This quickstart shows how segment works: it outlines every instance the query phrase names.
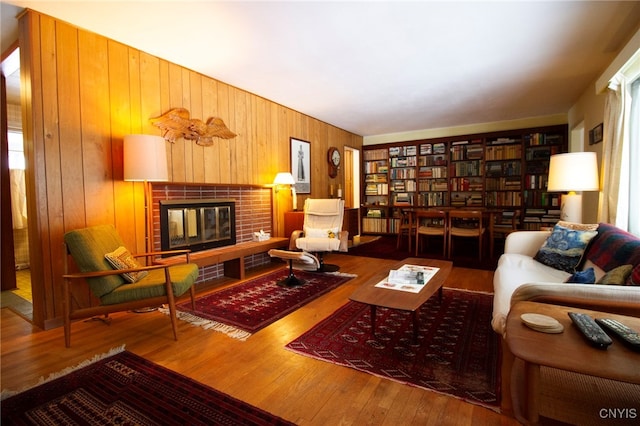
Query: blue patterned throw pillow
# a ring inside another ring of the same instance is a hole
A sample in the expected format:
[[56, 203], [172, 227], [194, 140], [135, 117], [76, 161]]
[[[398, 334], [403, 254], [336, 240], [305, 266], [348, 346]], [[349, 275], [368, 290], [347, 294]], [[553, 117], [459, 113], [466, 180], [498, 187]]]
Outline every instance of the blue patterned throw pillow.
[[574, 224], [566, 222], [560, 222], [555, 225], [551, 234], [539, 250], [534, 259], [550, 267], [572, 273], [574, 272], [580, 263], [585, 250], [589, 243], [597, 234], [597, 224], [591, 225]]
[[573, 283], [592, 284], [596, 282], [595, 275], [595, 271], [593, 267], [589, 267], [583, 271], [577, 271], [564, 282], [569, 283]]

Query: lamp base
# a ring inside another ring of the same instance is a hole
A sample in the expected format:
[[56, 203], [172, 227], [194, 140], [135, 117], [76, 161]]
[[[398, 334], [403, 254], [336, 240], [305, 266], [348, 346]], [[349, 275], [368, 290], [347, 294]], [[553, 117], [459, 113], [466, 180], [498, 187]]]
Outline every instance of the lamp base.
[[295, 187], [293, 184], [291, 187], [292, 199], [292, 203], [293, 211], [297, 211], [297, 196], [296, 192]]
[[571, 192], [565, 195], [562, 195], [561, 200], [561, 220], [569, 222], [578, 223], [582, 223], [582, 195]]

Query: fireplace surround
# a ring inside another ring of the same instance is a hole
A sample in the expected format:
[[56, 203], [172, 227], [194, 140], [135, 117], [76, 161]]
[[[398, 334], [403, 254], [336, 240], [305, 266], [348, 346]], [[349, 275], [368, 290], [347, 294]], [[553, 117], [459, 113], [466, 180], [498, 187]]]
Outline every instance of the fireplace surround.
[[[262, 230], [273, 234], [273, 193], [272, 188], [260, 185], [214, 184], [155, 182], [151, 182], [152, 202], [152, 222], [151, 230], [152, 246], [156, 252], [161, 250], [160, 202], [168, 200], [180, 200], [189, 199], [193, 200], [208, 199], [230, 199], [235, 201], [235, 220], [236, 244], [252, 240], [254, 232]], [[197, 285], [208, 282], [224, 276], [224, 264], [201, 266]], [[267, 253], [259, 253], [245, 257], [244, 262], [247, 269], [264, 266], [270, 264], [272, 260]]]

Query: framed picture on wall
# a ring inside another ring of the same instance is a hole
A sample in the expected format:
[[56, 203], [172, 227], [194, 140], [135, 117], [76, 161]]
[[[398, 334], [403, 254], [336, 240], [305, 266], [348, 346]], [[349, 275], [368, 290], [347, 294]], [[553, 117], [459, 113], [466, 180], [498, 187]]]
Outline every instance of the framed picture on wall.
[[309, 194], [311, 191], [310, 142], [292, 138], [290, 138], [291, 153], [291, 172], [295, 181], [295, 189], [297, 194]]
[[600, 123], [600, 124], [589, 131], [589, 144], [592, 145], [601, 142], [603, 139], [603, 123]]

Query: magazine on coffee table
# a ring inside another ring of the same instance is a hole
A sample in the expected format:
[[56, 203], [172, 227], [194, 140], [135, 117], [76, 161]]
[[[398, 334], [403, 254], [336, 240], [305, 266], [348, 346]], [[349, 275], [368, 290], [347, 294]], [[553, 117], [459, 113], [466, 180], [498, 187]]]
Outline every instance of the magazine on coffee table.
[[429, 281], [439, 270], [439, 268], [435, 267], [405, 264], [397, 270], [391, 270], [388, 276], [377, 284], [374, 286], [377, 287], [415, 293], [419, 293]]

